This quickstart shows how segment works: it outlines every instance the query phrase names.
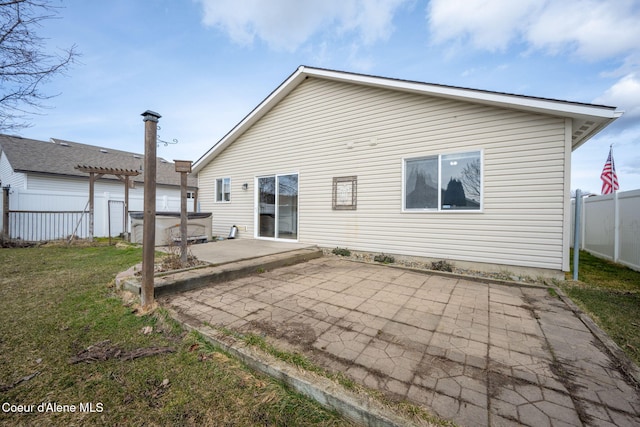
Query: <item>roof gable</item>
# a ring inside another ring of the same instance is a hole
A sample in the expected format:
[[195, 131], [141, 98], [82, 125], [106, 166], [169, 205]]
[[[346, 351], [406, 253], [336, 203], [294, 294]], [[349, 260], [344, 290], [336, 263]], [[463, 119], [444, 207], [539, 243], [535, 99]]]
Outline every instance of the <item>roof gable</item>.
[[[42, 141], [7, 135], [0, 135], [0, 148], [5, 154], [11, 166], [15, 172], [48, 174], [68, 176], [87, 177], [87, 173], [77, 170], [75, 166], [85, 166], [134, 170], [140, 170], [144, 163], [144, 155], [52, 138], [50, 142]], [[174, 164], [158, 157], [157, 164], [157, 184], [180, 186], [180, 174], [175, 172]], [[190, 176], [188, 184], [191, 188], [197, 185], [195, 177]], [[132, 178], [133, 181], [141, 183], [145, 177], [141, 174]], [[112, 179], [106, 175], [104, 179]]]
[[572, 150], [577, 148], [613, 121], [623, 114], [614, 107], [543, 98], [472, 89], [381, 77], [301, 66], [291, 75], [228, 133], [194, 163], [193, 173], [197, 173], [227, 147], [265, 115], [269, 111], [306, 79], [311, 77], [373, 87], [451, 99], [498, 107], [569, 118], [572, 122]]

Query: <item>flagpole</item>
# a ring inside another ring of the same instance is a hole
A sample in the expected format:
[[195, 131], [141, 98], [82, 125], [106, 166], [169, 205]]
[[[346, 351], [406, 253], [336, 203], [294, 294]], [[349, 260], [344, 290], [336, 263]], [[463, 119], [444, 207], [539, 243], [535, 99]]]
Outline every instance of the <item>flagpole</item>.
[[[615, 172], [615, 163], [613, 153], [613, 147], [614, 143], [611, 143], [610, 146], [610, 153], [612, 165], [612, 168]], [[613, 189], [613, 193], [615, 194], [618, 192], [614, 184]]]
[[610, 150], [608, 156], [600, 177], [603, 182], [602, 187], [601, 194], [605, 194], [616, 193], [619, 187], [619, 185], [615, 168], [615, 163], [613, 155], [613, 142], [610, 146]]
[[[614, 236], [614, 248], [613, 261], [618, 263], [619, 255], [619, 248], [620, 244], [619, 231], [620, 224], [619, 223], [619, 203], [617, 189], [615, 185], [613, 185], [613, 206], [614, 228], [613, 232]], [[615, 163], [613, 153], [613, 142], [610, 145], [610, 153], [612, 168], [615, 175]]]

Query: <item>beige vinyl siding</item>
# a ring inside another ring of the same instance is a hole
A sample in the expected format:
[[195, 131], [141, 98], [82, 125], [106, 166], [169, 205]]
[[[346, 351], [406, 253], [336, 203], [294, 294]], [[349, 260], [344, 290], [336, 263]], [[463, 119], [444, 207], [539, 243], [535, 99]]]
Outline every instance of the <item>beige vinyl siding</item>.
[[[213, 234], [226, 235], [231, 225], [248, 226], [247, 232], [240, 231], [241, 238], [254, 236], [254, 177], [268, 174], [299, 173], [299, 241], [327, 246], [438, 258], [557, 269], [562, 269], [564, 203], [565, 119], [414, 94], [309, 78], [292, 92], [205, 167], [199, 174], [200, 202], [203, 211], [213, 211]], [[482, 150], [483, 174], [482, 211], [446, 212], [402, 212], [403, 158]], [[332, 211], [332, 177], [357, 175], [357, 211]], [[214, 179], [223, 176], [231, 176], [231, 203], [225, 205], [213, 204]], [[246, 192], [241, 187], [244, 182], [250, 185]]]

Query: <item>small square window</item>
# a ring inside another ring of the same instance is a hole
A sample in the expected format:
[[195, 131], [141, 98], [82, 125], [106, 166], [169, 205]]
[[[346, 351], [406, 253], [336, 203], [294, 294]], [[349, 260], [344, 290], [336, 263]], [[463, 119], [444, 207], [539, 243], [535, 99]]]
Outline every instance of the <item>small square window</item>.
[[216, 180], [215, 186], [216, 202], [230, 202], [230, 178], [220, 178]]

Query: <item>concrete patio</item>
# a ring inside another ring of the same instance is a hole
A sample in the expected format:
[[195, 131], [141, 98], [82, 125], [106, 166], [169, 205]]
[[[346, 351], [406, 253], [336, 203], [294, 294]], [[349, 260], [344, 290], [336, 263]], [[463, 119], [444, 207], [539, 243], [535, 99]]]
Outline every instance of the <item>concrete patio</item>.
[[[279, 347], [303, 353], [316, 363], [332, 371], [339, 371], [365, 386], [382, 391], [393, 399], [406, 400], [462, 426], [640, 426], [640, 395], [634, 385], [617, 369], [618, 363], [571, 308], [544, 288], [488, 284], [457, 277], [447, 277], [385, 266], [360, 263], [325, 257], [161, 298], [160, 302], [192, 327], [211, 325], [243, 333], [254, 332], [261, 334]], [[214, 249], [238, 248], [243, 253], [242, 247], [256, 242], [241, 240], [193, 246], [191, 251], [199, 257]]]
[[215, 264], [222, 264], [287, 252], [299, 249], [303, 249], [313, 247], [312, 245], [295, 242], [288, 242], [251, 239], [226, 239], [228, 240], [217, 241], [201, 244], [190, 245], [189, 249], [192, 254], [200, 260]]

